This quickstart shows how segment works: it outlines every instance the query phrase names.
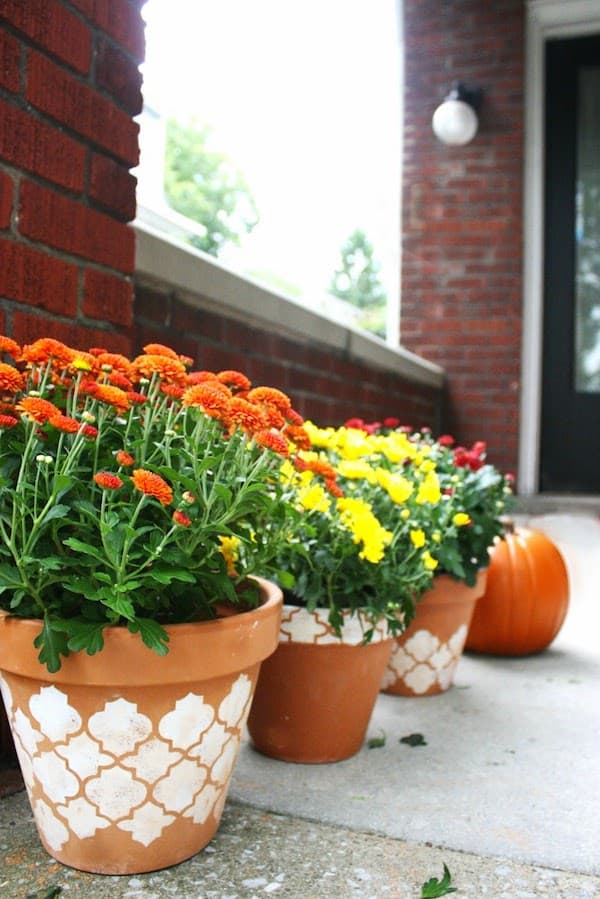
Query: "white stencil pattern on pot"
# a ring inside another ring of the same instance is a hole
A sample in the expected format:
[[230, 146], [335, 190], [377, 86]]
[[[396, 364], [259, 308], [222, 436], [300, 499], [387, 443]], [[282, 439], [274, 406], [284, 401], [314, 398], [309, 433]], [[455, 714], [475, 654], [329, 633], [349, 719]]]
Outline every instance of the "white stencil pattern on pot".
[[382, 683], [382, 688], [386, 689], [400, 680], [409, 690], [418, 695], [425, 693], [436, 683], [445, 691], [452, 683], [455, 670], [463, 650], [468, 630], [465, 625], [461, 625], [445, 644], [428, 630], [417, 630], [402, 646], [395, 642]]
[[191, 693], [176, 702], [175, 707], [154, 724], [134, 703], [122, 698], [107, 703], [86, 722], [70, 704], [68, 694], [54, 686], [43, 687], [31, 697], [27, 708], [16, 708], [7, 682], [0, 676], [0, 686], [24, 774], [28, 771], [32, 779], [28, 786], [38, 827], [52, 850], [59, 851], [69, 838], [85, 839], [110, 826], [129, 832], [134, 840], [148, 847], [182, 813], [196, 824], [203, 824], [211, 814], [218, 820], [223, 810], [228, 783], [235, 763], [251, 700], [252, 686], [248, 676], [241, 673], [216, 710], [205, 701], [203, 696]]
[[[370, 629], [371, 625], [362, 621], [358, 616], [344, 614], [340, 638], [336, 635], [328, 621], [329, 609], [325, 608], [318, 608], [310, 611], [302, 607], [283, 605], [280, 631], [280, 642], [288, 642], [322, 644], [343, 643], [349, 645], [358, 645], [363, 643], [365, 632]], [[386, 639], [390, 636], [386, 624], [378, 624], [374, 630], [372, 642], [378, 642]]]

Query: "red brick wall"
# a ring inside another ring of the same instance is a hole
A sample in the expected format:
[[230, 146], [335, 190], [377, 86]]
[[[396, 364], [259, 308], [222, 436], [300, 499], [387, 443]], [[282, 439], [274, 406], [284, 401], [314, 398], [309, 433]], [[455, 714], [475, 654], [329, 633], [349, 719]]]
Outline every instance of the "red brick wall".
[[162, 289], [138, 284], [136, 288], [135, 320], [136, 324], [135, 342], [140, 347], [149, 342], [166, 342], [194, 359], [197, 367], [214, 370], [234, 368], [245, 372], [254, 384], [267, 384], [283, 390], [290, 396], [298, 412], [322, 425], [336, 425], [355, 415], [367, 421], [380, 420], [384, 417], [397, 416], [406, 424], [439, 428], [440, 390], [415, 384], [396, 374], [363, 364], [332, 348], [294, 340], [254, 326], [184, 304], [178, 296], [166, 287]]
[[[405, 101], [403, 199], [403, 248], [401, 341], [407, 348], [443, 366], [448, 377], [444, 424], [464, 443], [483, 438], [488, 442], [491, 460], [505, 469], [516, 470], [518, 434], [521, 323], [521, 236], [522, 194], [524, 13], [522, 0], [445, 0], [410, 0], [404, 3], [405, 58]], [[484, 89], [478, 136], [466, 147], [446, 147], [436, 139], [430, 127], [433, 111], [456, 79]]]
[[22, 343], [47, 334], [83, 346], [100, 343], [118, 351], [130, 352], [133, 308], [134, 231], [128, 223], [135, 215], [135, 179], [129, 172], [138, 162], [138, 128], [132, 118], [142, 109], [140, 65], [145, 47], [139, 0], [1, 0], [0, 5], [0, 329]]

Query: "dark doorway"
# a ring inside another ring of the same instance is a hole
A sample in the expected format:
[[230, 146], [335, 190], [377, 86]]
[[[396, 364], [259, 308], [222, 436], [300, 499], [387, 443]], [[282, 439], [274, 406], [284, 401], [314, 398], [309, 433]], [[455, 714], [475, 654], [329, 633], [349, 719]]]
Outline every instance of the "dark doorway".
[[589, 37], [548, 41], [546, 48], [546, 111], [544, 310], [540, 488], [545, 492], [600, 493], [600, 35]]

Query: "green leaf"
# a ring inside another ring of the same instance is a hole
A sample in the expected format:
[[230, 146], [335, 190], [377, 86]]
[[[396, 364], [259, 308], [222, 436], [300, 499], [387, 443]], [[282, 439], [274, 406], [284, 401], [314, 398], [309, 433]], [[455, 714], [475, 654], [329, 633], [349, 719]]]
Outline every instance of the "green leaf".
[[8, 564], [0, 564], [0, 590], [9, 589], [13, 589], [16, 587], [22, 586], [22, 582], [18, 571], [15, 567]]
[[106, 559], [103, 553], [95, 547], [80, 540], [74, 537], [70, 537], [63, 541], [65, 545], [76, 552], [88, 555], [105, 564], [106, 563]]
[[133, 605], [127, 597], [121, 596], [109, 587], [101, 588], [98, 592], [99, 597], [104, 605], [120, 616], [129, 621], [133, 621], [135, 617]]
[[49, 672], [55, 673], [60, 669], [61, 665], [60, 656], [68, 656], [68, 645], [67, 636], [61, 629], [61, 623], [54, 622], [46, 617], [43, 622], [42, 629], [39, 635], [34, 639], [34, 646], [40, 650], [38, 657], [41, 664], [45, 664]]
[[400, 738], [398, 742], [406, 744], [412, 747], [423, 746], [428, 745], [422, 733], [413, 733], [409, 735], [401, 738]]
[[62, 504], [58, 504], [51, 507], [44, 515], [42, 521], [45, 523], [51, 520], [58, 518], [65, 518], [70, 511], [70, 507], [66, 505]]
[[451, 886], [451, 875], [449, 870], [444, 862], [443, 867], [444, 874], [441, 880], [433, 878], [423, 884], [421, 891], [421, 899], [435, 899], [457, 891], [455, 887]]
[[367, 746], [369, 749], [378, 748], [385, 746], [386, 742], [386, 736], [384, 731], [381, 731], [381, 736], [375, 737], [370, 738], [367, 742]]
[[68, 649], [73, 652], [85, 650], [88, 655], [93, 655], [102, 650], [104, 643], [103, 630], [106, 622], [101, 622], [83, 621], [79, 619], [68, 619], [63, 622], [64, 630], [70, 635], [68, 641]]
[[164, 585], [168, 585], [174, 580], [190, 583], [194, 583], [196, 579], [194, 575], [189, 570], [178, 568], [172, 568], [153, 566], [151, 570], [151, 578]]
[[169, 637], [165, 630], [155, 620], [137, 617], [134, 620], [128, 623], [128, 629], [133, 633], [139, 633], [145, 645], [151, 649], [159, 655], [166, 655], [168, 652], [168, 647]]

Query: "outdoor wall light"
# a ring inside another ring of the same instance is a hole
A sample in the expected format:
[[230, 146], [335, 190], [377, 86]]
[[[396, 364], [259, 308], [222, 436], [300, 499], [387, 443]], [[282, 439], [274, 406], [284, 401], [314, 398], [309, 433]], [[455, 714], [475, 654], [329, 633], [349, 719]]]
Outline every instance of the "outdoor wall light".
[[460, 82], [456, 82], [449, 93], [435, 111], [432, 118], [432, 128], [437, 138], [446, 145], [463, 146], [474, 138], [478, 127], [478, 118], [477, 113], [480, 105], [482, 92], [480, 88], [468, 88]]

